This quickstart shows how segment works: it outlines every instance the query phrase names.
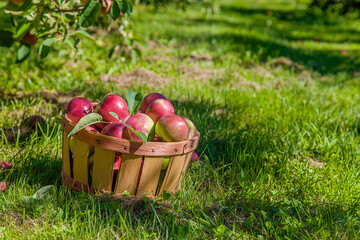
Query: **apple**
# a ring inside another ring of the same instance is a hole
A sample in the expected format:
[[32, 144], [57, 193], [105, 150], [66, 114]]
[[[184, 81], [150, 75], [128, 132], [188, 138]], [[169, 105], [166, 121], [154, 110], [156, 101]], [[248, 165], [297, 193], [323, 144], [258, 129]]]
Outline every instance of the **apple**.
[[100, 133], [100, 130], [94, 125], [88, 125], [90, 126], [86, 126], [85, 129], [89, 131], [94, 131], [92, 132]]
[[113, 3], [113, 1], [111, 0], [105, 0], [105, 3], [106, 7], [101, 7], [100, 13], [106, 14], [104, 13], [109, 13], [112, 5]]
[[120, 168], [121, 158], [121, 156], [115, 156], [114, 167], [114, 173], [113, 175], [115, 178]]
[[[130, 115], [127, 104], [123, 98], [116, 94], [113, 93], [106, 95], [103, 101], [99, 107], [98, 106], [97, 113], [101, 115], [102, 115], [104, 121], [109, 122], [116, 122], [123, 121]], [[112, 112], [116, 113], [119, 119], [119, 120], [114, 117], [109, 113]]]
[[73, 153], [74, 153], [75, 148], [74, 147], [74, 138], [72, 137], [71, 136], [69, 142], [70, 152]]
[[67, 113], [67, 117], [72, 121], [76, 123], [84, 116], [92, 112], [93, 108], [92, 109], [92, 104], [88, 99], [80, 97], [78, 97], [73, 99], [72, 99], [69, 104], [66, 113]]
[[195, 162], [199, 160], [199, 157], [197, 153], [195, 152], [194, 151], [192, 157], [191, 161]]
[[165, 156], [163, 159], [163, 161], [162, 165], [161, 170], [166, 170], [168, 166], [170, 158], [169, 156]]
[[101, 132], [101, 134], [102, 134], [118, 138], [123, 138], [124, 127], [125, 129], [126, 127], [126, 125], [122, 123], [118, 122], [114, 123], [112, 123], [105, 126]]
[[[33, 46], [37, 43], [38, 39], [37, 39], [36, 35], [28, 33], [27, 33], [23, 36], [22, 41], [26, 43], [27, 43], [31, 46]], [[11, 0], [14, 1], [19, 1], [17, 0]]]
[[153, 138], [153, 142], [163, 142], [159, 137], [155, 135], [154, 140]]
[[[138, 113], [136, 114], [131, 116], [126, 120], [125, 124], [127, 124], [132, 127], [136, 131], [144, 133], [147, 137], [149, 135], [151, 131], [154, 131], [154, 123], [152, 119], [147, 115], [142, 113]], [[123, 132], [123, 136], [125, 139], [137, 141], [142, 141], [142, 139], [134, 133], [134, 132], [127, 128], [126, 131]]]
[[197, 133], [197, 129], [194, 123], [189, 119], [185, 117], [182, 117], [185, 121], [189, 127], [190, 131], [189, 135], [188, 140], [193, 138], [195, 137]]
[[0, 192], [2, 192], [6, 189], [7, 185], [7, 183], [5, 182], [0, 182]]
[[147, 108], [149, 105], [150, 104], [154, 101], [158, 99], [166, 99], [162, 94], [158, 93], [153, 93], [149, 94], [145, 97], [144, 98], [140, 106], [139, 110], [143, 112], [145, 112]]
[[38, 124], [43, 125], [45, 124], [45, 119], [38, 115], [33, 115], [28, 117], [23, 121], [22, 126], [26, 127], [30, 129], [34, 129], [36, 128]]
[[163, 116], [171, 114], [174, 114], [174, 108], [173, 106], [168, 100], [164, 99], [158, 99], [154, 101], [146, 108], [145, 114], [151, 117], [151, 119], [154, 121], [155, 125], [157, 121]]
[[175, 142], [184, 141], [188, 139], [190, 131], [189, 127], [186, 122], [183, 118], [174, 114], [170, 114], [168, 115], [162, 116], [158, 121], [155, 126], [155, 133], [158, 137], [167, 142]]

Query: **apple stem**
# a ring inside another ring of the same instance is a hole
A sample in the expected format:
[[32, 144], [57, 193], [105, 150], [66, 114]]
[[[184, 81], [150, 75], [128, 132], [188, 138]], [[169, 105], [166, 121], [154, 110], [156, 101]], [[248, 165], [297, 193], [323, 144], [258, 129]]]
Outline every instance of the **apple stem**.
[[125, 123], [131, 115], [130, 113], [122, 123], [125, 124]]

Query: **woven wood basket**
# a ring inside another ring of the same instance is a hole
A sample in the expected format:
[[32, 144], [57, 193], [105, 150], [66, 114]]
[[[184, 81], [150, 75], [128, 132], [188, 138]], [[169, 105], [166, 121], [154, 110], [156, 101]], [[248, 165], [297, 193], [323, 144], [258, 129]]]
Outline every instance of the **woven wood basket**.
[[[141, 142], [132, 141], [112, 137], [86, 130], [82, 130], [73, 135], [74, 139], [74, 152], [72, 155], [70, 149], [69, 138], [65, 136], [75, 125], [64, 113], [62, 120], [63, 135], [62, 142], [62, 176], [63, 182], [76, 190], [87, 192], [91, 194], [100, 193], [109, 193], [114, 192], [116, 196], [120, 197], [125, 190], [132, 196], [148, 196], [150, 197], [161, 196], [164, 191], [174, 193], [180, 189], [181, 183], [190, 164], [193, 152], [197, 148], [200, 135], [199, 132], [196, 137], [187, 141], [179, 142], [149, 142], [145, 144]], [[115, 181], [113, 181], [114, 165], [115, 156], [121, 154], [121, 164]], [[94, 158], [92, 174], [90, 174], [88, 161], [90, 148], [94, 148]], [[165, 173], [161, 169], [163, 160], [166, 155], [170, 157], [169, 163]], [[142, 164], [141, 173], [139, 172]], [[140, 173], [140, 181], [138, 179]]]

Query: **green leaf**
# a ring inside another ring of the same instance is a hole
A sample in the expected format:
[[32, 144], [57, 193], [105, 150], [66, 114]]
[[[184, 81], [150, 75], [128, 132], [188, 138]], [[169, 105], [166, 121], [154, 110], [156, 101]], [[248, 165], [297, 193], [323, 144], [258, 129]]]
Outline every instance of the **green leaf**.
[[133, 10], [133, 7], [131, 1], [129, 0], [127, 0], [127, 10], [126, 12], [130, 17]]
[[120, 194], [124, 197], [131, 198], [131, 197], [130, 193], [126, 190], [124, 191]]
[[78, 31], [74, 32], [74, 35], [81, 37], [81, 38], [90, 40], [94, 41], [94, 40], [91, 36], [90, 34], [83, 30], [76, 30]]
[[165, 200], [169, 200], [171, 197], [172, 196], [171, 193], [165, 190], [164, 190], [162, 194], [162, 198]]
[[90, 113], [81, 118], [80, 120], [75, 126], [67, 135], [67, 137], [69, 137], [88, 126], [102, 121], [102, 117], [100, 114], [96, 113]]
[[41, 58], [45, 58], [49, 53], [52, 46], [55, 43], [56, 39], [57, 38], [51, 38], [44, 40], [40, 46], [39, 49], [39, 51]]
[[101, 5], [99, 1], [95, 0], [90, 0], [84, 8], [79, 18], [79, 25], [82, 26], [87, 27], [93, 25], [99, 12], [101, 8]]
[[0, 46], [9, 47], [12, 45], [14, 41], [12, 37], [13, 33], [9, 31], [1, 30], [0, 31]]
[[53, 188], [53, 185], [48, 185], [46, 186], [45, 186], [39, 189], [32, 197], [34, 199], [38, 200], [44, 197], [47, 192], [52, 188]]
[[109, 112], [110, 116], [111, 115], [118, 120], [119, 120], [119, 119], [118, 115], [114, 112]]
[[141, 132], [135, 130], [128, 124], [126, 124], [128, 128], [138, 136], [141, 138], [144, 143], [147, 143], [147, 135]]
[[131, 115], [132, 115], [136, 114], [140, 106], [143, 99], [141, 91], [140, 93], [136, 93], [132, 91], [128, 91], [126, 97], [128, 105], [128, 109]]
[[27, 43], [21, 43], [21, 44], [17, 50], [17, 56], [16, 63], [20, 63], [27, 59], [30, 54], [31, 50], [31, 46]]
[[20, 26], [17, 30], [15, 36], [14, 34], [14, 39], [20, 40], [28, 31], [30, 28], [32, 23], [30, 22], [26, 22]]

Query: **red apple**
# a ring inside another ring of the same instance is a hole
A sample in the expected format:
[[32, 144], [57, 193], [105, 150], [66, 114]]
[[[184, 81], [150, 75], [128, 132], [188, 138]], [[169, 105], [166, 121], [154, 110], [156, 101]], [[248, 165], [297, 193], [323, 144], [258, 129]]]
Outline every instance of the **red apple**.
[[173, 106], [168, 100], [164, 99], [158, 99], [154, 101], [146, 108], [145, 114], [151, 117], [151, 119], [154, 121], [155, 125], [157, 121], [163, 116], [171, 114], [174, 114], [174, 108]]
[[113, 175], [115, 178], [120, 168], [121, 158], [121, 156], [115, 156], [114, 169], [114, 173]]
[[190, 131], [188, 139], [191, 139], [195, 137], [197, 133], [197, 129], [194, 123], [189, 119], [185, 117], [182, 117], [185, 121], [189, 127]]
[[23, 121], [22, 126], [24, 126], [30, 129], [34, 129], [36, 128], [38, 124], [43, 125], [45, 124], [45, 119], [38, 115], [33, 115], [27, 118]]
[[87, 99], [80, 97], [79, 97], [71, 100], [68, 106], [67, 111], [67, 117], [72, 121], [76, 123], [84, 116], [92, 112], [93, 108], [92, 107], [92, 103]]
[[167, 142], [175, 142], [184, 141], [188, 139], [190, 131], [189, 127], [183, 118], [174, 114], [170, 114], [164, 116], [160, 118], [156, 124], [155, 128], [155, 132], [158, 137]]
[[[32, 46], [36, 44], [38, 40], [36, 36], [37, 35], [29, 34], [31, 33], [27, 33], [23, 36], [22, 41], [26, 43], [27, 43]], [[11, 0], [14, 1], [19, 1], [17, 0]], [[18, 5], [17, 3], [16, 5]]]
[[[154, 131], [154, 123], [152, 119], [147, 115], [142, 113], [137, 113], [137, 114], [130, 116], [125, 123], [125, 124], [129, 124], [134, 130], [144, 133], [147, 137], [149, 135], [151, 131]], [[125, 139], [137, 141], [142, 141], [142, 139], [134, 133], [134, 132], [127, 128], [127, 130], [123, 132], [123, 136]]]
[[153, 138], [153, 142], [163, 142], [159, 137], [155, 135], [154, 140]]
[[[104, 121], [109, 122], [116, 122], [123, 121], [128, 117], [130, 113], [129, 113], [127, 104], [123, 98], [116, 94], [113, 93], [106, 95], [103, 101], [97, 110], [98, 114], [102, 115]], [[119, 119], [119, 120], [114, 117], [109, 113], [112, 112], [116, 113]]]
[[143, 100], [139, 109], [140, 111], [145, 112], [148, 106], [154, 101], [158, 99], [166, 99], [162, 94], [158, 93], [150, 93], [152, 94], [148, 94]]
[[194, 162], [198, 161], [199, 159], [199, 157], [197, 153], [195, 152], [194, 151], [192, 157], [191, 161]]
[[105, 0], [105, 3], [106, 7], [101, 7], [100, 13], [109, 13], [112, 5], [113, 4], [112, 0]]
[[87, 130], [92, 131], [98, 133], [101, 131], [94, 125], [90, 125], [84, 128]]
[[126, 125], [122, 123], [118, 122], [117, 123], [113, 123], [109, 124], [106, 126], [104, 128], [101, 132], [101, 134], [102, 134], [115, 137], [118, 138], [123, 138], [123, 131], [125, 127], [126, 129]]

